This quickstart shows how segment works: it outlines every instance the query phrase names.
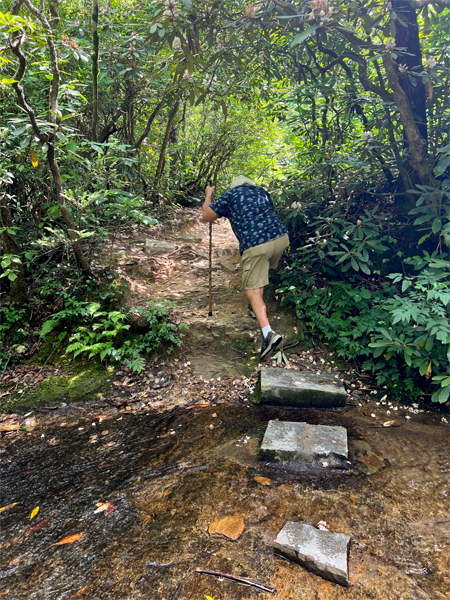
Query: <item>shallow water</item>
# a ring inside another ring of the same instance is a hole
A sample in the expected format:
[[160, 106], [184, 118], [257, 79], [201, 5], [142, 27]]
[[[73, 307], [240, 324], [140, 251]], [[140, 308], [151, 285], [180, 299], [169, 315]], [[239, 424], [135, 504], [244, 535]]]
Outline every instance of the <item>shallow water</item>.
[[[193, 409], [179, 408], [164, 414], [117, 415], [113, 412], [94, 428], [91, 416], [78, 417], [62, 427], [57, 423], [3, 444], [0, 507], [17, 501], [18, 505], [0, 514], [2, 549], [0, 597], [18, 600], [102, 599], [153, 600], [204, 600], [206, 595], [218, 600], [262, 598], [270, 595], [232, 581], [196, 574], [196, 568], [214, 569], [271, 584], [278, 589], [278, 598], [295, 600], [326, 599], [438, 600], [449, 598], [450, 535], [448, 430], [436, 417], [425, 415], [398, 428], [371, 428], [371, 422], [355, 407], [340, 412], [283, 410], [243, 404]], [[256, 452], [268, 420], [275, 418], [345, 426], [349, 430], [349, 470], [319, 467], [312, 469], [258, 462]], [[352, 538], [349, 562], [350, 588], [344, 588], [308, 573], [305, 569], [273, 555], [271, 543], [288, 519], [314, 524], [324, 519], [332, 531], [346, 533]], [[227, 515], [243, 515], [246, 529], [237, 542], [208, 536], [208, 523]], [[73, 544], [53, 546], [58, 540], [83, 531], [83, 538]], [[108, 501], [115, 505], [111, 516], [105, 511], [95, 514], [96, 503]], [[272, 485], [263, 487], [253, 479], [256, 475], [272, 478]], [[27, 534], [28, 529], [48, 518], [42, 528]], [[40, 511], [30, 524], [30, 513], [38, 505]], [[53, 438], [59, 445], [48, 444]]]

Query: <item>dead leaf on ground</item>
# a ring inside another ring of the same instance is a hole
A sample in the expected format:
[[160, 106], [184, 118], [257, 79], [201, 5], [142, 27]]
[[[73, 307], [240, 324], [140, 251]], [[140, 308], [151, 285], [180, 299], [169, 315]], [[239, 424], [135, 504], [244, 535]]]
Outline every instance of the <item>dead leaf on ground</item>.
[[98, 507], [95, 511], [94, 509], [94, 514], [102, 512], [107, 510], [108, 506], [108, 502], [100, 502], [95, 505]]
[[110, 432], [107, 430], [105, 430], [101, 432], [101, 435], [105, 436], [106, 435]]
[[37, 506], [32, 512], [30, 518], [30, 520], [34, 518], [37, 514], [39, 511], [39, 506]]
[[17, 502], [10, 504], [0, 508], [0, 512], [2, 512], [10, 509], [19, 503]]
[[383, 426], [386, 427], [390, 427], [394, 425], [395, 424], [395, 420], [389, 420], [391, 421], [387, 421], [383, 423]]
[[113, 503], [109, 502], [107, 504], [107, 511], [109, 516], [111, 516], [113, 512], [115, 507]]
[[26, 535], [28, 535], [35, 532], [39, 530], [43, 527], [48, 523], [49, 519], [44, 519], [46, 520], [41, 521], [31, 528], [27, 530]]
[[186, 407], [186, 409], [191, 409], [198, 408], [209, 407], [210, 405], [206, 403], [196, 403], [198, 404], [191, 405]]
[[84, 534], [84, 532], [80, 532], [82, 533], [75, 534], [62, 539], [58, 542], [51, 545], [57, 545], [70, 544], [75, 542], [82, 538]]
[[7, 421], [1, 424], [0, 425], [0, 432], [8, 432], [15, 431], [20, 429], [21, 425], [19, 422], [17, 422], [10, 420], [12, 421]]
[[253, 479], [258, 483], [265, 486], [268, 486], [272, 484], [272, 480], [269, 478], [264, 477], [260, 476], [253, 477], [255, 478]]

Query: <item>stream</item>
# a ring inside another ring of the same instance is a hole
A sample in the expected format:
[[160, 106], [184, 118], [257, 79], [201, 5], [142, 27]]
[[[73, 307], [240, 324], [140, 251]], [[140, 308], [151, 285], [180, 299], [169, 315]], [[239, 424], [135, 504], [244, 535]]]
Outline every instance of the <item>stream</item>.
[[[270, 584], [278, 590], [277, 598], [297, 600], [328, 599], [432, 600], [449, 599], [450, 531], [448, 429], [437, 414], [425, 413], [397, 428], [375, 427], [355, 406], [332, 411], [283, 409], [239, 403], [193, 408], [181, 407], [162, 413], [119, 415], [115, 409], [87, 414], [73, 406], [50, 424], [39, 426], [28, 435], [2, 440], [0, 506], [18, 503], [0, 514], [1, 534], [0, 596], [13, 600], [111, 599], [144, 600], [232, 600], [271, 597], [269, 593], [229, 580], [196, 573], [196, 569], [213, 569]], [[300, 421], [344, 426], [348, 429], [349, 469], [263, 463], [258, 460], [258, 448], [269, 419]], [[288, 519], [314, 524], [325, 520], [331, 530], [351, 536], [349, 563], [350, 588], [344, 588], [312, 574], [298, 565], [274, 556], [271, 544]], [[208, 524], [227, 515], [243, 515], [246, 529], [237, 542], [208, 535]], [[82, 532], [81, 538], [71, 544], [55, 545], [60, 540]], [[259, 485], [254, 476], [270, 477], [272, 485]], [[108, 509], [95, 513], [100, 502], [109, 502]], [[30, 521], [31, 512], [39, 505], [39, 513]]]

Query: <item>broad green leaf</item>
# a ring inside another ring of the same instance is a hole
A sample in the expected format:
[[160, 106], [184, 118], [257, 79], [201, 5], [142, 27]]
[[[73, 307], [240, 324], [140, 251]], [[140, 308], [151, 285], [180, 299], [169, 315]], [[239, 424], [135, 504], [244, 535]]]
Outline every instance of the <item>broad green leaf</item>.
[[305, 30], [299, 34], [295, 36], [293, 40], [291, 42], [290, 46], [293, 47], [301, 43], [307, 39], [313, 34], [314, 34], [317, 29], [318, 26], [312, 26], [314, 27], [309, 27]]
[[440, 218], [436, 218], [433, 222], [432, 227], [432, 232], [436, 234], [437, 233], [439, 232], [442, 226], [442, 222]]

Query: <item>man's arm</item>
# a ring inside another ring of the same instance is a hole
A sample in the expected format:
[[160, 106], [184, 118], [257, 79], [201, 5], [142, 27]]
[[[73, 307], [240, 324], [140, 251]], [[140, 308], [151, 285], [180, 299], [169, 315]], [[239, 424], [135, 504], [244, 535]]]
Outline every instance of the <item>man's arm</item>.
[[219, 217], [210, 207], [211, 202], [213, 193], [215, 189], [215, 186], [207, 186], [205, 190], [205, 200], [202, 207], [202, 217], [205, 222], [212, 222], [219, 218]]

